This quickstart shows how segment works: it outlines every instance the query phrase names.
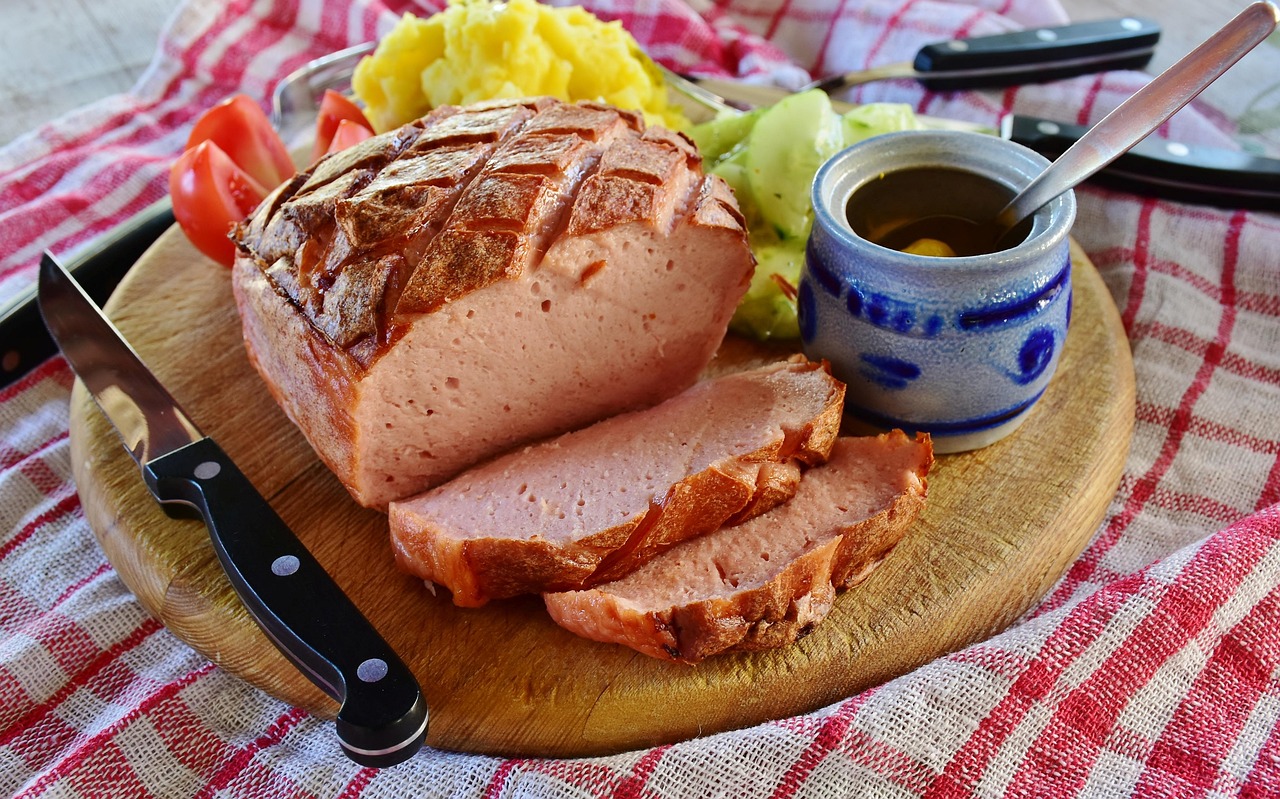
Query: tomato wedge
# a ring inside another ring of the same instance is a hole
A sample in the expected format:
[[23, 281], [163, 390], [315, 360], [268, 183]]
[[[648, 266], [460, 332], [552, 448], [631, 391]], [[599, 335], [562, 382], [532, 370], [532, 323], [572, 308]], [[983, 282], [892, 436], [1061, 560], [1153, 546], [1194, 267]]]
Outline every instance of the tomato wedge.
[[213, 140], [206, 140], [187, 150], [170, 169], [169, 188], [176, 219], [190, 241], [203, 253], [224, 266], [230, 267], [234, 261], [235, 247], [228, 236], [233, 225], [245, 219], [270, 191], [239, 166]]
[[[272, 189], [289, 179], [296, 170], [286, 148], [259, 105], [243, 93], [227, 99], [202, 114], [193, 127], [184, 154], [171, 166], [169, 182], [175, 217], [190, 241], [203, 253], [228, 268], [234, 262], [235, 248], [228, 235], [233, 225], [246, 218]], [[373, 136], [372, 127], [358, 107], [342, 95], [331, 90], [323, 97], [316, 124], [315, 160], [328, 153], [340, 150]]]
[[338, 152], [372, 137], [373, 132], [359, 123], [344, 119], [339, 121], [339, 123], [325, 154]]
[[[330, 89], [323, 95], [318, 113], [312, 159], [313, 163], [326, 154], [339, 150], [373, 135], [372, 126], [358, 106], [341, 94]], [[346, 133], [348, 143], [334, 148], [333, 143], [344, 121], [363, 128], [369, 134], [360, 138], [352, 138], [355, 133]]]
[[272, 188], [287, 180], [296, 170], [284, 144], [259, 105], [246, 95], [238, 94], [207, 110], [195, 123], [187, 142], [188, 150], [206, 141], [213, 142], [233, 162], [262, 186]]

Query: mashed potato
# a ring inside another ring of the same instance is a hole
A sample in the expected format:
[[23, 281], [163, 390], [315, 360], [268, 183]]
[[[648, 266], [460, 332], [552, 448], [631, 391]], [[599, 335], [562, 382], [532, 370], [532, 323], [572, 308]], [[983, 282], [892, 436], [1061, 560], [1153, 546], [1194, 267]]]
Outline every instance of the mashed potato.
[[374, 54], [362, 60], [355, 70], [353, 85], [356, 96], [366, 105], [366, 115], [379, 133], [406, 123], [441, 105], [548, 95], [566, 101], [592, 100], [643, 112], [647, 122], [677, 128], [688, 124], [677, 108], [669, 106], [663, 77], [618, 22], [604, 23], [580, 7], [555, 8], [530, 0], [495, 3], [488, 0], [450, 0], [444, 11], [425, 19], [406, 14], [378, 46]]

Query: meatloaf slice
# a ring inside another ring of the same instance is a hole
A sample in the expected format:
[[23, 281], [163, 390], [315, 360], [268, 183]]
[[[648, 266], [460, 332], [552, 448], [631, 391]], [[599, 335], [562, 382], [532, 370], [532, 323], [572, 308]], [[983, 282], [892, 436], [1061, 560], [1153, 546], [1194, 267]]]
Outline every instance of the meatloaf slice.
[[442, 482], [466, 467], [525, 442], [575, 429], [622, 411], [651, 406], [689, 387], [715, 352], [754, 267], [737, 205], [723, 180], [703, 175], [697, 149], [681, 135], [645, 126], [639, 115], [603, 106], [536, 99], [437, 109], [423, 119], [330, 156], [273, 193], [233, 235], [239, 246], [232, 281], [249, 356], [277, 401], [359, 503], [375, 508]]
[[801, 466], [823, 461], [838, 432], [845, 388], [821, 366], [801, 358], [704, 381], [656, 407], [610, 418], [595, 425], [500, 457], [420, 496], [390, 504], [390, 525], [397, 562], [407, 572], [451, 589], [455, 605], [472, 606], [518, 594], [579, 588], [620, 576], [679, 541], [765, 511], [793, 495]]
[[863, 580], [900, 540], [923, 508], [933, 449], [926, 435], [913, 440], [898, 430], [876, 437], [838, 439], [826, 464], [807, 472], [792, 500], [736, 527], [728, 527], [672, 548], [621, 579], [587, 590], [546, 594], [545, 603], [556, 623], [592, 640], [619, 643], [655, 657], [689, 663], [729, 650], [756, 650], [784, 646], [803, 636], [828, 615], [838, 590]]

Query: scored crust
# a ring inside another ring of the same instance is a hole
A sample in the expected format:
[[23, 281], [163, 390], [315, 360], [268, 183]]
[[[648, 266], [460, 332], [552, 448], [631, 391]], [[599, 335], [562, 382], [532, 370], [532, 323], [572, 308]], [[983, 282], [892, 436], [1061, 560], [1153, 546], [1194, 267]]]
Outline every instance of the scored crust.
[[692, 664], [725, 651], [779, 648], [803, 637], [829, 614], [838, 592], [865, 579], [899, 542], [924, 508], [927, 474], [932, 462], [932, 448], [927, 435], [911, 440], [899, 430], [876, 437], [838, 439], [827, 464], [808, 471], [792, 500], [736, 527], [724, 527], [714, 533], [677, 545], [620, 580], [579, 591], [548, 593], [544, 598], [550, 615], [560, 626], [593, 640], [622, 644], [654, 657]]
[[360, 504], [376, 508], [444, 481], [468, 466], [523, 443], [578, 428], [613, 414], [655, 404], [690, 386], [715, 351], [755, 266], [737, 205], [722, 179], [702, 174], [697, 150], [682, 135], [645, 126], [638, 115], [600, 105], [535, 99], [439, 108], [422, 119], [327, 157], [274, 192], [233, 234], [239, 248], [232, 278], [249, 356], [277, 402]]
[[[668, 225], [702, 179], [699, 153], [686, 136], [659, 128], [646, 128], [639, 114], [593, 103], [565, 104], [546, 98], [438, 107], [425, 117], [332, 155], [279, 187], [233, 234], [240, 256], [254, 262], [328, 339], [366, 364], [394, 339], [397, 325], [500, 280], [516, 278], [534, 265], [559, 235], [579, 236], [638, 221]], [[742, 228], [744, 223], [730, 192], [710, 180], [692, 208], [700, 225]]]

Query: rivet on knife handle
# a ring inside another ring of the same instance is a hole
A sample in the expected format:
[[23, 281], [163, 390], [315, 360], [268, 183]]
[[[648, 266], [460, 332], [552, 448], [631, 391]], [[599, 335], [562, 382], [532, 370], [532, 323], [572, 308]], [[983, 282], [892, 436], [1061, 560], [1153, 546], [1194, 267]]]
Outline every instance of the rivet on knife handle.
[[916, 80], [932, 90], [953, 90], [1035, 83], [1115, 69], [1140, 69], [1150, 61], [1160, 36], [1160, 27], [1151, 20], [1128, 17], [954, 40], [926, 45], [916, 55], [913, 63], [889, 64], [826, 78], [812, 85], [829, 92], [878, 80], [903, 77]]
[[217, 556], [242, 601], [267, 635], [304, 674], [342, 705], [336, 720], [340, 744], [352, 759], [366, 766], [385, 766], [400, 762], [421, 748], [427, 728], [427, 708], [413, 674], [212, 439], [207, 438], [150, 461], [143, 476], [159, 502], [183, 502], [197, 507], [209, 527]]
[[1160, 35], [1160, 27], [1150, 19], [1128, 18], [1087, 22], [1058, 27], [1037, 28], [1005, 34], [932, 44], [924, 47], [916, 55], [913, 66], [920, 73], [919, 80], [932, 91], [1044, 82], [1115, 69], [1140, 69], [1150, 61]]
[[[1280, 159], [1255, 156], [1243, 152], [1169, 141], [1150, 136], [1112, 162], [1094, 178], [1098, 183], [1140, 194], [1220, 207], [1280, 211]], [[1051, 159], [1056, 159], [1087, 131], [1088, 127], [1019, 115], [1004, 118], [1001, 135], [1041, 153]]]

